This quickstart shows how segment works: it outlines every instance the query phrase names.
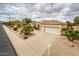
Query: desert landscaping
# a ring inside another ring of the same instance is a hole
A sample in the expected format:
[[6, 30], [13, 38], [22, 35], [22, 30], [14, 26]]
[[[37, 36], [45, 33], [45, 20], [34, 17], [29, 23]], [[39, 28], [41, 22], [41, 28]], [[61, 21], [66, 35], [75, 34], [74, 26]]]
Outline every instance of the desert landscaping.
[[[0, 7], [2, 8], [0, 12], [1, 13], [0, 16], [1, 20], [0, 21], [0, 56], [79, 56], [79, 15], [76, 10], [77, 15], [73, 12], [69, 12], [72, 11], [78, 7], [74, 7], [72, 6], [76, 4], [58, 4], [56, 5], [52, 3], [46, 4], [40, 4], [36, 3], [32, 4], [31, 3], [25, 4], [20, 4], [16, 3], [15, 5], [15, 3], [11, 4], [7, 3], [9, 4], [1, 4]], [[58, 6], [60, 7], [57, 8], [57, 7]], [[10, 7], [12, 8], [9, 8]], [[63, 8], [60, 8], [61, 7]], [[7, 9], [9, 10], [6, 10]], [[61, 11], [58, 11], [59, 10]], [[74, 14], [76, 15], [73, 15]], [[2, 20], [3, 19], [5, 20]]]
[[[22, 56], [20, 55], [26, 56], [24, 55], [30, 56], [34, 56], [32, 55], [37, 56], [35, 55], [40, 56], [58, 56], [62, 55], [64, 56], [75, 55], [73, 56], [77, 55], [75, 56], [79, 55], [79, 50], [78, 52], [79, 46], [79, 40], [78, 42], [79, 37], [77, 33], [76, 34], [75, 29], [72, 28], [74, 28], [73, 25], [70, 25], [73, 23], [67, 22], [67, 24], [63, 29], [62, 27], [61, 35], [54, 34], [41, 31], [40, 30], [40, 21], [38, 25], [35, 21], [34, 23], [30, 20], [27, 19], [29, 18], [24, 18], [26, 19], [22, 20], [26, 22], [22, 23], [16, 20], [17, 21], [10, 21], [8, 24], [8, 22], [3, 24], [6, 24], [4, 25], [3, 26], [7, 34], [10, 39], [11, 42], [14, 47], [17, 54], [18, 55]], [[23, 27], [24, 26], [25, 26], [23, 32], [22, 29]], [[78, 30], [76, 27], [76, 31]], [[27, 27], [28, 26], [30, 25], [30, 27]], [[25, 27], [26, 27], [28, 28], [26, 29]], [[62, 30], [65, 29], [67, 30]], [[21, 30], [22, 32], [21, 34]], [[73, 32], [74, 30], [74, 34]], [[48, 46], [49, 45], [51, 46]]]

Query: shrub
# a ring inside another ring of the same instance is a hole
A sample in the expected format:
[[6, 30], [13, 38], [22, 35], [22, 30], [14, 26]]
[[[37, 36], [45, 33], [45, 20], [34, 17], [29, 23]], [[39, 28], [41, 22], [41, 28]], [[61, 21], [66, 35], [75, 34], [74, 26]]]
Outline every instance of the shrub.
[[66, 35], [69, 41], [79, 40], [79, 32], [78, 31], [70, 30], [67, 29], [65, 32]]
[[17, 28], [21, 28], [21, 22], [19, 20], [15, 20], [14, 22], [16, 27], [17, 25]]
[[28, 26], [24, 26], [21, 31], [20, 33], [26, 35], [30, 34], [33, 30], [32, 26], [30, 25], [26, 25]]
[[33, 23], [33, 28], [37, 30], [40, 30], [40, 25], [35, 23], [34, 25]]
[[72, 24], [68, 22], [67, 23], [67, 28], [64, 28], [63, 31], [65, 31], [65, 34], [69, 41], [79, 40], [79, 32], [74, 30]]
[[6, 22], [6, 25], [11, 28], [13, 28], [15, 26], [15, 22], [13, 21], [10, 21]]
[[23, 26], [27, 25], [33, 21], [29, 18], [26, 18], [22, 20], [22, 24]]

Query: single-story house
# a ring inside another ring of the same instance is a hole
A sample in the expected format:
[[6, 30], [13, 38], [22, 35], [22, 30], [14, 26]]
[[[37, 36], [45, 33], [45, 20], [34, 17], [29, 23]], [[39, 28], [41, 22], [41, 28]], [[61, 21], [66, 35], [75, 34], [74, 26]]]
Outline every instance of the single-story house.
[[63, 22], [56, 20], [52, 20], [48, 21], [44, 20], [40, 22], [40, 30], [44, 32], [50, 33], [58, 35], [61, 35], [61, 31], [64, 26], [65, 28], [65, 24]]

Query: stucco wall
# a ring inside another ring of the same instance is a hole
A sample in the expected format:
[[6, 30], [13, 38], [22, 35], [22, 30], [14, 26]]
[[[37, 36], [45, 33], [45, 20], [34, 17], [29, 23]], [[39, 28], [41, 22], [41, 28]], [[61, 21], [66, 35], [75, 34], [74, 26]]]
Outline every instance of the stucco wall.
[[41, 27], [54, 27], [61, 28], [63, 26], [59, 25], [41, 25]]
[[75, 28], [73, 29], [79, 31], [79, 25], [77, 26], [72, 27]]

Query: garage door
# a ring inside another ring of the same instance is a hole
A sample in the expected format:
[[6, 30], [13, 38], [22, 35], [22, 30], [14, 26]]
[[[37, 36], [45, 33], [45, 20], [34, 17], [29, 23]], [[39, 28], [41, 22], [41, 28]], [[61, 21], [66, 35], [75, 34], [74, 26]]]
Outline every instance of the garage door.
[[53, 28], [45, 27], [45, 32], [51, 33], [54, 34], [60, 34], [60, 30], [61, 32], [60, 28], [55, 28], [51, 27]]
[[[61, 33], [61, 29], [60, 28], [50, 27], [52, 28], [48, 27], [45, 27], [45, 32], [55, 34], [60, 35]], [[42, 26], [41, 31], [44, 31], [44, 27], [43, 28]]]

